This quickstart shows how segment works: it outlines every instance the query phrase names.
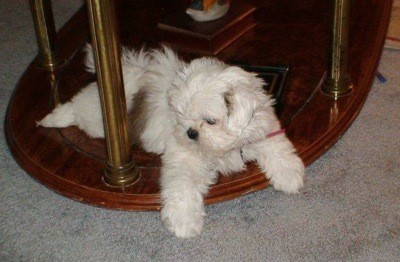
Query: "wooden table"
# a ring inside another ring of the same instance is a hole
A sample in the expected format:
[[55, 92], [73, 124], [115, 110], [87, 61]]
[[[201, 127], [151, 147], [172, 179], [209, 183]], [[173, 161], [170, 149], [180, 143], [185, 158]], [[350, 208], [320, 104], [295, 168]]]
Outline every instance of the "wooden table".
[[[336, 99], [321, 93], [318, 85], [328, 68], [331, 37], [330, 19], [332, 8], [328, 1], [313, 0], [295, 1], [288, 0], [272, 1], [247, 1], [257, 8], [255, 15], [257, 25], [238, 40], [220, 52], [217, 57], [227, 62], [241, 61], [253, 65], [288, 64], [291, 69], [282, 102], [284, 106], [281, 117], [282, 123], [292, 119], [286, 128], [288, 137], [292, 140], [305, 164], [309, 165], [326, 151], [341, 137], [357, 116], [368, 94], [377, 69], [385, 38], [392, 1], [354, 0], [351, 15], [349, 46], [349, 71], [354, 87], [350, 95]], [[52, 72], [40, 69], [34, 61], [22, 76], [10, 102], [6, 118], [6, 134], [8, 143], [17, 162], [33, 177], [46, 186], [63, 195], [79, 201], [102, 207], [129, 210], [160, 210], [158, 178], [160, 174], [160, 156], [146, 153], [139, 148], [132, 148], [133, 157], [141, 173], [140, 179], [133, 185], [121, 188], [109, 186], [103, 182], [106, 156], [106, 147], [103, 139], [91, 139], [75, 127], [56, 129], [37, 127], [35, 121], [39, 120], [51, 111], [56, 101], [65, 102], [84, 86], [96, 78], [83, 70], [83, 58], [82, 47], [89, 39], [87, 14], [84, 7], [58, 32], [58, 49], [61, 56], [67, 60], [64, 66]], [[144, 43], [148, 47], [156, 47], [161, 40], [156, 32], [158, 22], [166, 15], [183, 7], [180, 1], [132, 0], [117, 1], [117, 18], [122, 44], [131, 47], [140, 48]], [[229, 177], [221, 177], [211, 189], [205, 200], [208, 204], [227, 200], [265, 188], [269, 185], [254, 163], [249, 163], [246, 171]], [[198, 56], [192, 52], [179, 52], [187, 60]]]

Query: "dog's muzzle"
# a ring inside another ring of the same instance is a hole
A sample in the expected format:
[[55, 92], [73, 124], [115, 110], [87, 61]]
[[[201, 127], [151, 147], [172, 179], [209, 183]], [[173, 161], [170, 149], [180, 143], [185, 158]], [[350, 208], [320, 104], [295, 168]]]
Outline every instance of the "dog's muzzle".
[[196, 140], [198, 138], [199, 134], [197, 130], [190, 128], [189, 128], [187, 132], [188, 137], [193, 140]]

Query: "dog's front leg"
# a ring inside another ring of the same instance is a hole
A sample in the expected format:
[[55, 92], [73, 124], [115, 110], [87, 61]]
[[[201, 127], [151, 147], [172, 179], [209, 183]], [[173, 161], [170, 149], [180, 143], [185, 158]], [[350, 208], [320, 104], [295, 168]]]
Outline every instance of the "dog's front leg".
[[199, 234], [203, 227], [205, 214], [203, 197], [208, 191], [209, 186], [213, 183], [216, 176], [215, 172], [209, 171], [201, 160], [196, 157], [191, 156], [183, 150], [176, 149], [172, 152], [166, 152], [163, 156], [163, 164], [161, 178], [161, 194], [163, 203], [163, 207], [161, 211], [161, 218], [167, 228], [179, 238], [188, 238], [193, 237]]
[[303, 185], [304, 169], [304, 165], [298, 156], [292, 144], [283, 133], [270, 138], [266, 138], [258, 142], [245, 146], [242, 151], [245, 161], [251, 161], [256, 160], [260, 168], [266, 175], [275, 189], [280, 190], [286, 193], [297, 193]]

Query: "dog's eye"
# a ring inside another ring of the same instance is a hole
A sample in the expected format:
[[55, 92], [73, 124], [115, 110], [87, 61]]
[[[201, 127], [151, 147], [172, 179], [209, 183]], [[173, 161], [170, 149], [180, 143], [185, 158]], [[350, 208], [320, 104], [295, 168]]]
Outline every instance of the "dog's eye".
[[211, 125], [215, 125], [216, 124], [216, 120], [215, 119], [205, 118], [204, 117], [204, 121], [208, 124]]

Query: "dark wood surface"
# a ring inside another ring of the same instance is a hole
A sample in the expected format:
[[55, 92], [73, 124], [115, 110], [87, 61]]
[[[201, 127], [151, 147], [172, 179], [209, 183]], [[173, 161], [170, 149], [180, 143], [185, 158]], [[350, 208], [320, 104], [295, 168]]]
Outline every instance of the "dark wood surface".
[[185, 50], [196, 53], [208, 55], [215, 55], [242, 36], [256, 25], [254, 15], [256, 7], [238, 1], [232, 6], [227, 14], [221, 18], [213, 21], [203, 22], [198, 22], [194, 20], [188, 15], [180, 10], [174, 13], [169, 14], [159, 22], [157, 26], [161, 41], [175, 48]]
[[[315, 0], [295, 1], [288, 0], [274, 1], [247, 1], [257, 7], [255, 18], [258, 25], [217, 55], [226, 62], [240, 62], [258, 66], [277, 64], [288, 64], [291, 68], [286, 89], [283, 95], [281, 121], [286, 124], [287, 133], [307, 166], [324, 153], [341, 137], [357, 116], [369, 92], [377, 67], [382, 50], [391, 8], [391, 1], [358, 0], [352, 1], [349, 60], [349, 70], [355, 86], [351, 94], [336, 101], [316, 89], [327, 68], [329, 54], [331, 5], [326, 1]], [[82, 9], [58, 33], [60, 51], [68, 61], [65, 67], [52, 74], [39, 69], [33, 61], [21, 78], [10, 102], [6, 118], [6, 137], [15, 159], [30, 175], [51, 189], [73, 199], [98, 206], [128, 210], [156, 210], [160, 208], [158, 183], [160, 162], [159, 156], [143, 152], [140, 148], [133, 148], [133, 154], [141, 172], [141, 179], [132, 186], [122, 189], [109, 187], [102, 182], [105, 154], [104, 139], [90, 139], [75, 127], [60, 129], [37, 128], [35, 123], [51, 111], [56, 100], [67, 101], [81, 88], [94, 79], [93, 75], [84, 72], [81, 48], [88, 39], [86, 12]], [[138, 48], [144, 44], [148, 47], [157, 47], [161, 39], [156, 32], [158, 22], [169, 13], [184, 9], [181, 1], [141, 1], [118, 1], [118, 15], [122, 44]], [[206, 198], [207, 204], [228, 200], [266, 187], [269, 183], [253, 163], [249, 163], [246, 171], [229, 177], [220, 177], [217, 184], [212, 187]], [[180, 52], [181, 56], [186, 59], [195, 58], [197, 54]]]

